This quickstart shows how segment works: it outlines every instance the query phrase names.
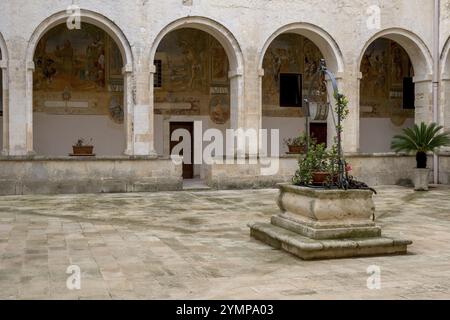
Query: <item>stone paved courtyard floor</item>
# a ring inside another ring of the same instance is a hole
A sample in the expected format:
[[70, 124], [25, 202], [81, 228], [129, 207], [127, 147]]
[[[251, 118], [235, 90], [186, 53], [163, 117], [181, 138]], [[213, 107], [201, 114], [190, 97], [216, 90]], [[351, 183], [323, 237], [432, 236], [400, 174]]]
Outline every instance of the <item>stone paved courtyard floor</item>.
[[[389, 299], [450, 298], [450, 188], [439, 187], [428, 193], [417, 193], [401, 187], [380, 187], [376, 198], [378, 222], [383, 226], [386, 233], [401, 235], [415, 241], [407, 256], [304, 262], [280, 251], [274, 250], [250, 238], [247, 223], [255, 221], [267, 222], [272, 214], [278, 211], [275, 202], [276, 190], [224, 191], [133, 194], [0, 197], [0, 299], [342, 299]], [[69, 291], [66, 286], [68, 265], [78, 265], [82, 270], [81, 291]], [[371, 264], [381, 267], [382, 290], [368, 290], [367, 285], [367, 269]]]

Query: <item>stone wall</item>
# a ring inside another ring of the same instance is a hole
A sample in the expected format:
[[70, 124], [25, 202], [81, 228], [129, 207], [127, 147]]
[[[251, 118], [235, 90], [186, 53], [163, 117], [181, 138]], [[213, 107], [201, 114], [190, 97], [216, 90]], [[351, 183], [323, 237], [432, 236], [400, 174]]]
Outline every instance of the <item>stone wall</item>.
[[43, 158], [25, 159], [0, 158], [0, 195], [49, 194], [96, 193], [148, 192], [172, 190], [182, 190], [181, 166], [175, 165], [171, 160], [159, 159], [133, 159], [126, 157], [118, 157], [114, 158], [81, 159], [61, 158]]
[[[393, 185], [397, 184], [406, 185], [412, 183], [414, 176], [414, 169], [416, 165], [415, 157], [411, 156], [388, 153], [389, 154], [357, 154], [349, 155], [345, 158], [352, 166], [353, 169], [351, 173], [357, 180], [365, 182], [370, 186], [389, 185]], [[228, 165], [225, 164], [208, 166], [207, 182], [209, 186], [220, 189], [241, 188], [254, 188], [273, 187], [276, 183], [285, 182], [289, 182], [297, 169], [297, 157], [285, 157], [280, 159], [280, 169], [279, 173], [273, 176], [261, 176], [261, 169], [266, 167], [260, 163], [255, 165], [236, 165], [238, 164]], [[440, 182], [444, 184], [450, 184], [450, 155], [442, 155], [440, 163]], [[432, 169], [432, 157], [430, 157], [428, 167]], [[432, 182], [432, 172], [430, 172], [430, 182]]]
[[450, 153], [446, 153], [440, 157], [440, 172], [439, 179], [441, 184], [445, 184], [448, 185], [450, 184]]
[[271, 161], [275, 164], [278, 160], [274, 158], [265, 159], [263, 164], [259, 160], [257, 164], [249, 164], [247, 159], [247, 164], [215, 164], [206, 166], [206, 180], [208, 185], [213, 188], [220, 189], [233, 189], [274, 187], [278, 183], [290, 181], [297, 168], [297, 159], [294, 157], [287, 157], [279, 159], [279, 171], [274, 175], [262, 175], [262, 168], [268, 168], [267, 161]]

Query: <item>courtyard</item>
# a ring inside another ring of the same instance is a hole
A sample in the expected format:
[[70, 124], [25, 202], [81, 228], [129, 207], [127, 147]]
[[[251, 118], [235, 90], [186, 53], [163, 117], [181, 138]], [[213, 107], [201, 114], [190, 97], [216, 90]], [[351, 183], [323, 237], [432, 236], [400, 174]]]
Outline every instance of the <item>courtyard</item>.
[[[266, 222], [278, 209], [274, 200], [277, 194], [276, 190], [197, 191], [127, 194], [32, 196], [9, 196], [0, 198], [0, 299], [436, 299], [450, 298], [450, 187], [439, 186], [426, 193], [416, 193], [410, 189], [396, 186], [377, 187], [378, 194], [375, 198], [378, 224], [382, 226], [385, 234], [404, 236], [414, 241], [407, 256], [349, 259], [305, 262], [250, 238], [247, 223], [252, 222]], [[65, 271], [72, 265], [79, 266], [81, 273], [81, 290], [68, 290], [66, 283], [69, 276]], [[381, 270], [381, 290], [369, 290], [367, 284], [369, 266], [378, 266]]]

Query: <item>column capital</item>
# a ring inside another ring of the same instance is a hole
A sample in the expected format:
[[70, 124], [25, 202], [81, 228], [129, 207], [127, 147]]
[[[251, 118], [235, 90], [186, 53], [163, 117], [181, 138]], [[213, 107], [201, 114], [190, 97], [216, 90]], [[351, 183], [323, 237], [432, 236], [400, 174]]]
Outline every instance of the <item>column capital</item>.
[[431, 82], [433, 78], [432, 74], [427, 74], [423, 75], [418, 75], [413, 77], [413, 81], [414, 83]]
[[28, 61], [26, 65], [28, 71], [29, 70], [34, 71], [35, 69], [35, 65], [34, 61]]
[[231, 79], [237, 77], [243, 76], [243, 70], [240, 68], [236, 69], [238, 70], [229, 71], [228, 75], [229, 79]]
[[265, 72], [264, 68], [260, 68], [259, 67], [258, 72], [259, 77], [264, 77], [265, 73]]
[[444, 73], [442, 76], [442, 81], [450, 81], [450, 73]]
[[133, 68], [131, 64], [129, 64], [125, 65], [122, 69], [122, 75], [127, 75], [125, 74], [131, 73], [133, 72]]
[[7, 69], [8, 66], [8, 62], [5, 60], [0, 60], [0, 69]]
[[334, 75], [336, 79], [337, 80], [341, 80], [345, 77], [345, 73], [343, 72], [338, 72], [334, 74]]

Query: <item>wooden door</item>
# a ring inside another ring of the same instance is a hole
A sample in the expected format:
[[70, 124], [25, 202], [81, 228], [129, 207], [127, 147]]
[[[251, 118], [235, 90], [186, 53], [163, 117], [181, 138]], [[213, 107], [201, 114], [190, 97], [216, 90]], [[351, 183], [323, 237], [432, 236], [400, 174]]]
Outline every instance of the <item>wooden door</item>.
[[317, 141], [318, 144], [323, 144], [327, 145], [327, 123], [311, 123], [310, 126], [310, 131], [311, 137], [314, 137]]
[[[173, 132], [178, 129], [183, 129], [187, 130], [190, 134], [191, 155], [191, 159], [190, 164], [183, 162], [183, 179], [193, 179], [194, 177], [194, 148], [194, 122], [171, 122], [170, 125], [170, 140]], [[179, 144], [182, 140], [181, 137], [179, 141], [170, 141], [170, 153], [172, 156], [172, 151], [175, 146]], [[181, 151], [179, 156], [184, 156]]]

